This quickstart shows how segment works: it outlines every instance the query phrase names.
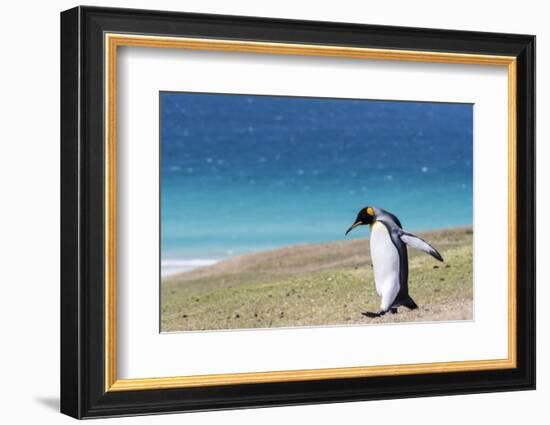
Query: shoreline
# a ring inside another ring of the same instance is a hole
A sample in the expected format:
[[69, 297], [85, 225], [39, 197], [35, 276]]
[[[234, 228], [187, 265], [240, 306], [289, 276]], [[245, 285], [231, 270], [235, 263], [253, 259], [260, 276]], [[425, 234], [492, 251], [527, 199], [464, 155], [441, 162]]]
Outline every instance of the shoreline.
[[223, 259], [192, 258], [189, 259], [185, 258], [170, 258], [161, 260], [161, 278], [172, 276], [176, 276], [180, 274], [186, 273], [194, 270], [200, 268], [211, 266], [223, 261]]
[[[199, 270], [207, 269], [213, 266], [222, 265], [228, 262], [239, 261], [242, 259], [252, 258], [256, 256], [284, 253], [295, 249], [299, 251], [305, 249], [309, 249], [317, 247], [323, 248], [332, 245], [336, 246], [340, 244], [357, 243], [357, 241], [366, 242], [369, 250], [371, 249], [368, 245], [369, 237], [365, 236], [358, 238], [337, 240], [322, 242], [303, 243], [283, 246], [259, 251], [254, 251], [224, 258], [169, 258], [161, 260], [161, 280], [172, 280], [180, 278], [186, 279], [187, 275]], [[468, 225], [417, 231], [411, 232], [418, 235], [424, 235], [437, 234], [441, 232], [451, 232], [465, 230], [473, 230], [473, 225]], [[164, 267], [166, 272], [162, 271]], [[409, 252], [413, 251], [409, 248]]]

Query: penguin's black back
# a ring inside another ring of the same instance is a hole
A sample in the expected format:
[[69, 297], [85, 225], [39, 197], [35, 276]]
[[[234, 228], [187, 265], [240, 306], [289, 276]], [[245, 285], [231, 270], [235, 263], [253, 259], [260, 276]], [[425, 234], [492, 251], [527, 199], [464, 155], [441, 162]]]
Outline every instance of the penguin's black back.
[[399, 255], [399, 275], [400, 289], [394, 301], [394, 306], [402, 305], [407, 302], [410, 297], [408, 291], [408, 253], [406, 244], [400, 239], [398, 232], [392, 230], [391, 235], [392, 241], [396, 247]]
[[402, 232], [402, 225], [399, 219], [393, 214], [380, 208], [376, 208], [377, 220], [385, 225], [390, 235], [392, 242], [398, 251], [399, 259], [399, 280], [400, 288], [398, 294], [393, 302], [392, 307], [404, 306], [410, 309], [418, 308], [415, 302], [410, 296], [408, 292], [408, 256], [407, 245], [401, 240], [400, 235]]
[[399, 280], [400, 288], [398, 293], [391, 307], [405, 306], [411, 309], [417, 308], [416, 304], [410, 296], [408, 292], [408, 253], [406, 244], [400, 239], [400, 233], [401, 225], [398, 219], [392, 214], [385, 211], [385, 213], [391, 217], [394, 222], [393, 224], [386, 220], [380, 220], [387, 228], [392, 241], [398, 252], [399, 258]]
[[384, 210], [384, 213], [391, 217], [395, 223], [400, 227], [398, 228], [402, 228], [402, 225], [398, 218], [393, 214], [389, 212]]

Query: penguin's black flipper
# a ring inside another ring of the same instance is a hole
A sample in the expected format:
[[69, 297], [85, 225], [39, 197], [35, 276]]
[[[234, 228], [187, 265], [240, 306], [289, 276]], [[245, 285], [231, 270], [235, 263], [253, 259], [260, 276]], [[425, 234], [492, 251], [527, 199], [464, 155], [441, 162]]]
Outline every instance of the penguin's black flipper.
[[410, 310], [413, 310], [418, 308], [418, 306], [413, 299], [409, 296], [407, 296], [407, 297], [402, 303], [402, 305], [406, 307]]
[[425, 241], [419, 237], [409, 232], [401, 231], [399, 235], [400, 239], [406, 244], [410, 246], [421, 250], [427, 253], [432, 256], [438, 260], [444, 262], [443, 258], [439, 252], [435, 248]]

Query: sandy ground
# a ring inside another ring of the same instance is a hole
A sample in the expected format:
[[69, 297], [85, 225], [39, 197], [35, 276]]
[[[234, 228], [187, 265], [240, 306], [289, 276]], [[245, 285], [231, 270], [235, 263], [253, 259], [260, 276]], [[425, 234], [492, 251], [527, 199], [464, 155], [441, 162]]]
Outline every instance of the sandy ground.
[[360, 314], [364, 311], [378, 311], [379, 301], [375, 289], [367, 239], [295, 246], [237, 257], [212, 266], [165, 278], [162, 282], [162, 331], [258, 328], [379, 323], [417, 321], [462, 320], [472, 319], [472, 228], [456, 228], [418, 234], [436, 247], [445, 259], [444, 264], [419, 251], [409, 248], [409, 292], [421, 308], [411, 311], [400, 307], [398, 314], [388, 314], [381, 318], [369, 319]]

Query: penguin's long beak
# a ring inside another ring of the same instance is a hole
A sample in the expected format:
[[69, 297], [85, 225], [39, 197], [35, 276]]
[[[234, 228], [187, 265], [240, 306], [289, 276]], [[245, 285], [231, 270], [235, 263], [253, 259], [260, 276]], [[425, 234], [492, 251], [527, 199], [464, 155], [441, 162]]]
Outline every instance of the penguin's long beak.
[[345, 234], [346, 235], [354, 228], [363, 224], [365, 224], [361, 221], [358, 221], [353, 224], [353, 225], [348, 228]]

